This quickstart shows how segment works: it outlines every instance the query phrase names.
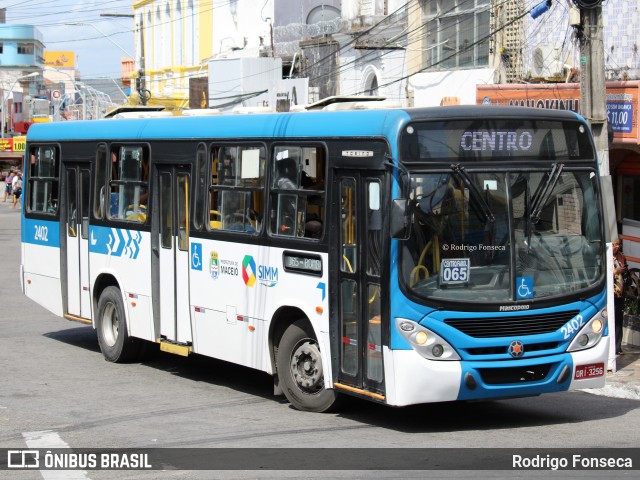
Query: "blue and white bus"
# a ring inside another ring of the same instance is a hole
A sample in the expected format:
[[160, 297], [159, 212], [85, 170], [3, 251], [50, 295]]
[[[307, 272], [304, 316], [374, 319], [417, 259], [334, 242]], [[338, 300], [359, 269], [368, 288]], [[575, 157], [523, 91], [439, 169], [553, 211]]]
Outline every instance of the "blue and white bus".
[[21, 277], [23, 293], [59, 316], [93, 325], [104, 357], [113, 362], [135, 361], [150, 342], [178, 355], [197, 353], [263, 371], [273, 376], [275, 394], [284, 394], [297, 409], [320, 412], [330, 409], [342, 393], [396, 406], [433, 402], [526, 396], [604, 386], [609, 342], [606, 306], [606, 270], [602, 199], [593, 140], [585, 120], [570, 112], [490, 106], [460, 106], [425, 109], [365, 110], [104, 120], [33, 125], [29, 131], [25, 158]]

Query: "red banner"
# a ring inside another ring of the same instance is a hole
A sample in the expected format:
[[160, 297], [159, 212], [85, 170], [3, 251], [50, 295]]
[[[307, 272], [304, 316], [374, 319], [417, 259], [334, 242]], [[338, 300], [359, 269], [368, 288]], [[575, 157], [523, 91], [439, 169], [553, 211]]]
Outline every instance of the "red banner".
[[12, 152], [13, 150], [13, 138], [0, 138], [0, 151], [5, 152]]

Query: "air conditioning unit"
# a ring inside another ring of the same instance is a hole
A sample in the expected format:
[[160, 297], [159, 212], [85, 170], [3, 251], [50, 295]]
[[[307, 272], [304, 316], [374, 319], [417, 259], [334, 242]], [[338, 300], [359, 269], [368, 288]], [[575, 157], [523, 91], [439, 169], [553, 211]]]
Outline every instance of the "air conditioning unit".
[[533, 70], [533, 76], [541, 78], [558, 77], [563, 76], [563, 69], [564, 63], [561, 58], [561, 48], [548, 44], [541, 44], [534, 47], [532, 56]]

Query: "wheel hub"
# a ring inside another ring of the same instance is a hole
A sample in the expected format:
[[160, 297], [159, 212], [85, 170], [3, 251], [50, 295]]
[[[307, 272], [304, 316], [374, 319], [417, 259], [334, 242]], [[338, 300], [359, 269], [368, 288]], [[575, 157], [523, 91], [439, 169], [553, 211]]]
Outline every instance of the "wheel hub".
[[113, 304], [109, 304], [105, 309], [103, 320], [103, 328], [102, 328], [105, 340], [109, 346], [115, 345], [118, 335], [118, 318], [116, 309]]
[[294, 379], [300, 388], [304, 390], [316, 392], [323, 388], [323, 373], [320, 352], [316, 343], [310, 340], [305, 340], [296, 348], [292, 356], [290, 368]]

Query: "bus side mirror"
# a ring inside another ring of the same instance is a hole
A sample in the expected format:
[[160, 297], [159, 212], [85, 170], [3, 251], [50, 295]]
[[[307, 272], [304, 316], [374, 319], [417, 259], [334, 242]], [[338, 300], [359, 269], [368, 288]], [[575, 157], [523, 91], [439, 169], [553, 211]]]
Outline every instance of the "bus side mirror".
[[410, 233], [410, 215], [408, 207], [408, 200], [403, 198], [398, 199], [394, 199], [392, 203], [390, 223], [390, 230], [391, 238], [402, 240], [408, 240]]

